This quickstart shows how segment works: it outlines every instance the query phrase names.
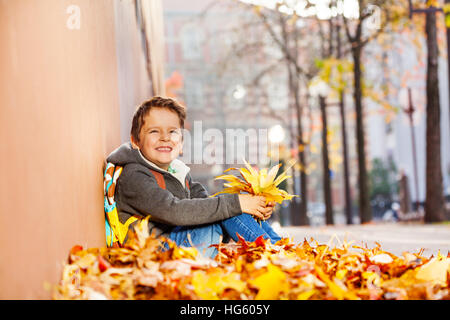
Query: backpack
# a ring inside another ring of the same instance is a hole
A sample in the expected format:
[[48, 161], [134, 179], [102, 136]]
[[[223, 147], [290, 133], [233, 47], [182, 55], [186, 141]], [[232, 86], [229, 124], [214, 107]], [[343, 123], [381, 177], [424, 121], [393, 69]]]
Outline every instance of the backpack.
[[104, 174], [104, 200], [105, 222], [106, 243], [107, 247], [122, 247], [125, 239], [127, 235], [130, 224], [139, 219], [136, 215], [131, 217], [123, 224], [120, 222], [117, 210], [116, 202], [114, 198], [116, 183], [123, 169], [121, 166], [117, 166], [108, 162]]
[[[127, 219], [125, 223], [120, 222], [115, 199], [114, 199], [116, 183], [123, 169], [121, 166], [116, 166], [111, 163], [107, 163], [104, 174], [104, 201], [105, 225], [106, 243], [107, 247], [123, 247], [130, 226], [133, 222], [142, 220], [146, 217], [139, 215], [134, 215]], [[166, 186], [163, 174], [155, 170], [149, 169], [155, 177], [159, 187], [166, 190]], [[189, 184], [186, 177], [186, 186], [189, 190]]]

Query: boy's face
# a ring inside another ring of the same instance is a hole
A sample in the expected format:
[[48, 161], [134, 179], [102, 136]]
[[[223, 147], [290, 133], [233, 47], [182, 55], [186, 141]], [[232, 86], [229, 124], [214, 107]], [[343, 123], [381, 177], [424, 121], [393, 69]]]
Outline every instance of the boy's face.
[[139, 142], [135, 141], [133, 137], [131, 137], [132, 143], [139, 148], [144, 157], [166, 171], [167, 170], [171, 162], [178, 157], [182, 149], [182, 134], [180, 126], [180, 121], [177, 114], [170, 110], [156, 107], [151, 109], [144, 118], [144, 123], [139, 134]]

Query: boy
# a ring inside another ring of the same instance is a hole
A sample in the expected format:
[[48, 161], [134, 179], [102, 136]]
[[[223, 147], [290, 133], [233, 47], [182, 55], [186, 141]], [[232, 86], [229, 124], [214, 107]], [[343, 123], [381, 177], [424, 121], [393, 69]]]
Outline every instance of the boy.
[[131, 143], [125, 143], [110, 154], [106, 161], [123, 167], [123, 171], [117, 182], [115, 197], [120, 220], [122, 224], [135, 215], [144, 217], [150, 215], [149, 228], [157, 236], [165, 236], [176, 242], [180, 246], [195, 246], [208, 257], [213, 257], [218, 253], [215, 248], [207, 248], [212, 244], [217, 244], [224, 233], [237, 241], [236, 232], [248, 241], [254, 241], [260, 234], [274, 242], [281, 239], [265, 221], [260, 226], [251, 215], [264, 220], [272, 215], [273, 204], [266, 206], [264, 197], [247, 195], [227, 194], [209, 198], [206, 190], [201, 184], [193, 181], [189, 173], [190, 168], [177, 158], [182, 150], [183, 144], [182, 132], [186, 116], [185, 109], [176, 100], [169, 98], [155, 97], [139, 105], [133, 117], [131, 133]]

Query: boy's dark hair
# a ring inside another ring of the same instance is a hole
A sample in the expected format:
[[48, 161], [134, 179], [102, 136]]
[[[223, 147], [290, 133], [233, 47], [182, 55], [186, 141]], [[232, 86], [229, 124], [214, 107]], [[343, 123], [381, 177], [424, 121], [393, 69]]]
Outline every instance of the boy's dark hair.
[[170, 110], [177, 114], [180, 122], [180, 126], [183, 130], [184, 126], [184, 122], [186, 118], [186, 114], [185, 107], [180, 104], [179, 102], [172, 98], [167, 98], [156, 96], [144, 102], [138, 106], [134, 114], [132, 122], [131, 135], [135, 140], [139, 142], [139, 134], [141, 129], [144, 124], [144, 120], [145, 116], [149, 113], [152, 108], [162, 108]]

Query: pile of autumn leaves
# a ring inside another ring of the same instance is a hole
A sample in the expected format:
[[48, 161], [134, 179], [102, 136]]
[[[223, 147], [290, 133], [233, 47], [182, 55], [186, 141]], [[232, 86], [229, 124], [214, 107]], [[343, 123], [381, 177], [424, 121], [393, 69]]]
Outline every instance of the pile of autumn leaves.
[[[84, 250], [78, 245], [70, 251], [68, 264], [64, 266], [61, 282], [54, 288], [53, 299], [261, 299], [265, 300], [286, 299], [450, 299], [449, 278], [450, 258], [439, 254], [435, 257], [427, 258], [418, 253], [404, 253], [400, 258], [382, 250], [380, 246], [370, 249], [344, 242], [337, 247], [331, 247], [331, 243], [322, 246], [313, 240], [297, 244], [285, 238], [272, 245], [269, 240], [259, 238], [252, 243], [240, 238], [237, 243], [221, 243], [216, 246], [218, 254], [215, 260], [205, 258], [194, 248], [177, 247], [171, 240], [151, 237], [148, 230], [148, 220], [144, 219], [139, 223], [123, 248], [92, 248]], [[236, 170], [240, 175], [222, 175], [215, 178], [225, 180], [224, 190], [218, 193], [245, 193], [264, 196], [267, 202], [281, 203], [294, 197], [278, 187], [281, 182], [289, 178], [287, 171], [292, 164], [283, 173], [277, 174], [281, 165], [259, 170], [245, 162], [245, 168], [231, 168], [226, 171]]]
[[449, 273], [450, 258], [439, 254], [435, 257], [426, 258], [419, 253], [405, 253], [400, 257], [384, 251], [379, 246], [370, 249], [345, 243], [336, 246], [320, 245], [313, 240], [297, 244], [286, 238], [274, 244], [261, 238], [249, 243], [243, 239], [236, 243], [222, 243], [216, 246], [219, 252], [214, 260], [205, 258], [194, 248], [178, 247], [168, 239], [164, 249], [162, 239], [149, 236], [145, 219], [123, 248], [91, 248], [84, 250], [76, 245], [70, 252], [68, 262], [63, 269], [61, 282], [54, 288], [53, 299], [269, 299], [450, 299]]

